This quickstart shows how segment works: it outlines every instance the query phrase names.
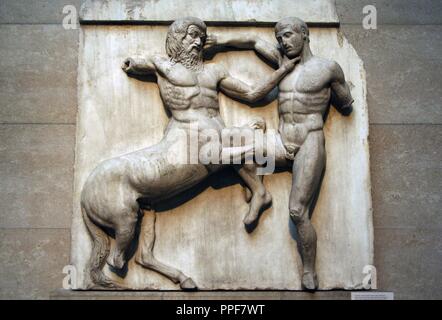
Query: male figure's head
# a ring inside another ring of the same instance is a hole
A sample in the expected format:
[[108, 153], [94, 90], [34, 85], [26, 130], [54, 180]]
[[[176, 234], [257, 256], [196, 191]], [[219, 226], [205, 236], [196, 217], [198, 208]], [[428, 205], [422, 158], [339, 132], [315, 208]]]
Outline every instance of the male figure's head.
[[275, 29], [275, 35], [281, 48], [283, 52], [288, 58], [292, 59], [302, 54], [303, 49], [309, 45], [309, 30], [307, 24], [302, 20], [298, 18], [294, 17], [289, 17], [281, 20], [276, 24]]
[[168, 55], [174, 62], [178, 62], [192, 69], [197, 68], [202, 65], [203, 59], [203, 48], [206, 38], [206, 24], [201, 20], [194, 17], [186, 17], [174, 21], [169, 28], [166, 39], [166, 51]]

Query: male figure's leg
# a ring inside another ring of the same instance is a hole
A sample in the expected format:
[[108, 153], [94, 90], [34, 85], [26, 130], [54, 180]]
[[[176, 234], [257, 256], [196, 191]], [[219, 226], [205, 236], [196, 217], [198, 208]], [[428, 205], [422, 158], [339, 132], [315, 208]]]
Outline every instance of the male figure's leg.
[[316, 246], [317, 239], [315, 230], [310, 220], [309, 211], [313, 196], [318, 189], [322, 173], [325, 166], [326, 159], [323, 130], [310, 132], [294, 159], [293, 168], [292, 188], [289, 203], [290, 217], [297, 227], [301, 249], [301, 253], [304, 269], [302, 283], [305, 288], [312, 290], [316, 289], [318, 285], [315, 270]]

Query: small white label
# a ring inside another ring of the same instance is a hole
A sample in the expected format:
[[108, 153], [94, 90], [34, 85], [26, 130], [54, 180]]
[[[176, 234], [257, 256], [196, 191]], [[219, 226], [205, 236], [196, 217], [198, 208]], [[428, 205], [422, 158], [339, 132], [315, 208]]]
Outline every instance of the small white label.
[[351, 300], [394, 300], [394, 293], [392, 292], [352, 292], [351, 295]]

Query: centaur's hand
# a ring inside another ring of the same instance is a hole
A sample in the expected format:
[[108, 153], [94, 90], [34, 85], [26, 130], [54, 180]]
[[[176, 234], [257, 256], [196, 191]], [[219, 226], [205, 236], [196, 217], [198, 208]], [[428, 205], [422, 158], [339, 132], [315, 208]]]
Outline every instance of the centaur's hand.
[[213, 34], [208, 34], [205, 41], [204, 48], [205, 50], [209, 49], [218, 45], [218, 39], [217, 35]]
[[292, 71], [296, 65], [301, 59], [300, 57], [297, 57], [293, 59], [288, 59], [285, 61], [283, 63], [281, 67], [282, 68], [284, 68], [286, 73], [288, 73]]
[[266, 129], [266, 123], [264, 119], [262, 118], [257, 117], [257, 118], [252, 119], [248, 124], [249, 127], [255, 130], [263, 129], [261, 130], [265, 131]]
[[128, 72], [132, 69], [135, 64], [135, 61], [131, 58], [126, 58], [123, 63], [121, 67], [123, 71], [127, 73]]

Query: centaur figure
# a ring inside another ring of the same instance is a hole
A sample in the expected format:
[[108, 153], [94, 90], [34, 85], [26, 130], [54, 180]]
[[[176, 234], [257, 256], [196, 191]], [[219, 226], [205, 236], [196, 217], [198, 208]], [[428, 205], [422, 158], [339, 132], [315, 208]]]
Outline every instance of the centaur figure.
[[[218, 96], [219, 89], [229, 97], [251, 102], [264, 98], [294, 66], [299, 60], [286, 60], [281, 67], [255, 86], [250, 86], [231, 76], [221, 65], [203, 62], [203, 49], [206, 38], [206, 25], [200, 19], [189, 17], [175, 21], [169, 28], [166, 41], [166, 51], [168, 56], [154, 55], [141, 58], [129, 58], [124, 61], [122, 68], [128, 75], [156, 75], [162, 100], [171, 117], [163, 138], [159, 143], [148, 148], [105, 161], [98, 165], [89, 176], [82, 190], [81, 199], [81, 207], [84, 221], [93, 240], [91, 257], [88, 266], [90, 277], [96, 288], [109, 287], [119, 287], [103, 273], [105, 261], [116, 270], [122, 269], [127, 262], [126, 252], [135, 235], [136, 226], [141, 217], [140, 199], [147, 204], [156, 202], [193, 187], [214, 172], [223, 166], [198, 162], [191, 164], [179, 164], [173, 160], [182, 152], [182, 144], [176, 143], [182, 138], [183, 132], [187, 135], [199, 134], [199, 151], [211, 143], [219, 145], [220, 141], [213, 141], [204, 136], [204, 130], [216, 130], [219, 138], [225, 125], [220, 116]], [[181, 289], [195, 289], [196, 285], [191, 278], [179, 271], [156, 260], [153, 255], [154, 235], [154, 223], [148, 223], [141, 249], [135, 258], [137, 263], [149, 269], [157, 271], [180, 285]], [[261, 179], [243, 168], [237, 170], [251, 192], [250, 207], [246, 217], [257, 217], [259, 211], [271, 201], [271, 196], [264, 188]], [[108, 228], [115, 232], [115, 245], [110, 253]], [[261, 127], [258, 122], [251, 127]]]

